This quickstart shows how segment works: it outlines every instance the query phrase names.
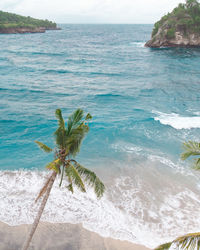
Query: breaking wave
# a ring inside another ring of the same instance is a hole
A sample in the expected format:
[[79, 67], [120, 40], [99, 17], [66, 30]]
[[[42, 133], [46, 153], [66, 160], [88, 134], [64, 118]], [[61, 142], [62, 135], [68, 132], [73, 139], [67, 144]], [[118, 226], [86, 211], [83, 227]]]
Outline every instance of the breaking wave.
[[[59, 189], [58, 180], [56, 180], [44, 212], [42, 217], [42, 221], [62, 223], [82, 223], [86, 229], [96, 232], [105, 237], [110, 237], [114, 238], [142, 244], [152, 248], [163, 242], [173, 238], [183, 233], [197, 230], [200, 226], [198, 218], [199, 212], [197, 208], [200, 204], [200, 197], [198, 187], [194, 184], [189, 184], [185, 187], [185, 183], [189, 183], [188, 178], [194, 177], [187, 177], [179, 173], [175, 173], [171, 170], [163, 171], [158, 170], [155, 166], [146, 163], [135, 166], [131, 172], [130, 169], [109, 181], [106, 182], [106, 193], [101, 200], [97, 200], [92, 190], [90, 188], [87, 193], [81, 193], [76, 190], [73, 195], [65, 189], [65, 185]], [[0, 171], [0, 220], [11, 225], [17, 225], [27, 223], [32, 223], [38, 209], [39, 204], [35, 204], [34, 200], [38, 193], [48, 174], [41, 171], [31, 171], [20, 170], [16, 171]], [[197, 184], [197, 179], [192, 182]]]
[[153, 119], [155, 119], [155, 121], [159, 121], [161, 124], [165, 125], [169, 125], [174, 128], [177, 129], [187, 129], [196, 128], [200, 128], [200, 116], [196, 116], [188, 117], [181, 116], [175, 113], [168, 114], [159, 112], [155, 112], [159, 115]]

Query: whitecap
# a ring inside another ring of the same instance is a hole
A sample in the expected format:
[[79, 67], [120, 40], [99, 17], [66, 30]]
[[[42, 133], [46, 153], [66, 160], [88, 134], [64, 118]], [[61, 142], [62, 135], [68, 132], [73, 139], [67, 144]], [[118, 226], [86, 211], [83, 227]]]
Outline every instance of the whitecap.
[[200, 116], [190, 116], [192, 117], [180, 116], [179, 114], [173, 113], [169, 114], [158, 112], [154, 112], [152, 113], [156, 113], [158, 116], [154, 118], [155, 121], [159, 121], [160, 123], [164, 125], [168, 125], [176, 129], [187, 129], [196, 128], [200, 128]]
[[136, 47], [140, 48], [145, 46], [145, 42], [133, 42], [132, 41], [131, 46], [134, 45], [132, 46]]

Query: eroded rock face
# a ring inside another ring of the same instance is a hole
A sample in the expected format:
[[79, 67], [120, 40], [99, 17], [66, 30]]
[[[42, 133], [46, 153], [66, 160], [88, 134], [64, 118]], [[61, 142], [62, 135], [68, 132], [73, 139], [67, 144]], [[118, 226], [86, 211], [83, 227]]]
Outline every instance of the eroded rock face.
[[175, 31], [174, 36], [173, 38], [169, 38], [167, 37], [167, 33], [168, 29], [166, 28], [161, 27], [156, 35], [149, 41], [144, 45], [147, 47], [157, 48], [162, 47], [200, 47], [200, 34], [194, 33], [185, 32], [185, 31], [180, 29]]
[[21, 33], [19, 34], [28, 33], [43, 33], [45, 32], [45, 28], [41, 27], [36, 28], [12, 28], [2, 29], [1, 28], [0, 33], [5, 34], [14, 34]]
[[177, 7], [172, 10], [172, 12], [165, 15], [158, 21], [154, 24], [154, 28], [153, 28], [151, 40], [147, 42], [145, 46], [150, 47], [156, 48], [161, 47], [200, 47], [200, 4], [199, 0], [186, 0], [186, 3], [180, 3]]

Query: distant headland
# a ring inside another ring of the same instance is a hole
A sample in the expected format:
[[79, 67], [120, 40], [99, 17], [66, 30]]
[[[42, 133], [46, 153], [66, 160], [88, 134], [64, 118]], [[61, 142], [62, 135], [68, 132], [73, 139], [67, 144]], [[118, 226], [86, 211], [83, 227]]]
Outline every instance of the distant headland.
[[200, 47], [200, 3], [196, 0], [186, 0], [185, 4], [180, 3], [172, 12], [162, 17], [159, 21], [155, 23], [154, 28], [152, 32], [151, 40], [146, 43], [145, 46], [154, 48], [165, 47]]
[[28, 17], [23, 16], [11, 13], [0, 11], [0, 34], [7, 34], [26, 33], [43, 33], [47, 30], [59, 30], [61, 29], [57, 27], [57, 24], [51, 21], [38, 19], [33, 18], [28, 16]]

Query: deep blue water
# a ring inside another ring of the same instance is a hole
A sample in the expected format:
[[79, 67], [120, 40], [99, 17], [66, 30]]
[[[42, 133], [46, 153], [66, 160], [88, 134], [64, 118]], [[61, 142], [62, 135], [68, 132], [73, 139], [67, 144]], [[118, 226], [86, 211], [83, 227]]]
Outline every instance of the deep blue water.
[[[152, 165], [162, 174], [162, 166], [167, 169], [173, 166], [176, 171], [183, 164], [179, 161], [182, 144], [185, 140], [200, 140], [200, 49], [168, 48], [155, 49], [145, 48], [144, 43], [150, 38], [152, 25], [61, 25], [62, 31], [49, 31], [44, 34], [0, 35], [0, 160], [0, 170], [30, 169], [35, 168], [42, 169], [51, 157], [41, 152], [35, 144], [33, 140], [39, 140], [53, 147], [53, 133], [56, 128], [57, 122], [54, 115], [55, 109], [61, 108], [65, 118], [77, 108], [81, 108], [91, 113], [93, 117], [89, 133], [84, 142], [78, 159], [87, 166], [91, 166], [101, 172], [102, 177], [108, 175], [108, 167], [114, 171], [120, 170], [126, 176], [125, 169], [134, 173], [138, 163], [146, 162], [147, 166]], [[137, 172], [141, 178], [142, 172]]]
[[36, 139], [53, 145], [52, 134], [56, 127], [54, 112], [56, 108], [61, 108], [66, 118], [74, 110], [79, 107], [92, 114], [94, 118], [91, 126], [91, 130], [83, 146], [80, 156], [84, 161], [102, 158], [123, 158], [124, 154], [114, 147], [119, 144], [140, 147], [144, 150], [151, 148], [155, 154], [162, 152], [170, 157], [179, 158], [181, 144], [186, 138], [199, 139], [200, 129], [182, 130], [178, 131], [173, 127], [164, 125], [154, 119], [155, 111], [168, 114], [175, 113], [181, 116], [194, 116], [194, 112], [199, 112], [200, 91], [200, 78], [199, 63], [200, 49], [151, 49], [143, 47], [144, 42], [148, 40], [152, 29], [152, 25], [62, 25], [62, 31], [49, 31], [44, 34], [0, 35], [0, 91], [1, 95], [0, 106], [1, 121], [0, 126], [1, 135], [0, 145], [1, 169], [36, 168], [43, 167], [47, 157], [33, 144]]

